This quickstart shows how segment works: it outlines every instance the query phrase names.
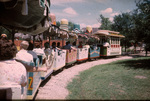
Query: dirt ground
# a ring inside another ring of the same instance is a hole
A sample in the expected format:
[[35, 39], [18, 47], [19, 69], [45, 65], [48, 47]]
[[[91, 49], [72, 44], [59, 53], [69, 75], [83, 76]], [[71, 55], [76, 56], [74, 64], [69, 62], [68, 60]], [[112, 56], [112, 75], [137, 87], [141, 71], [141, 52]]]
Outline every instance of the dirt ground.
[[56, 99], [54, 100], [59, 99], [57, 100], [62, 99], [64, 100], [67, 96], [69, 93], [69, 92], [66, 88], [68, 83], [71, 82], [72, 79], [77, 75], [79, 75], [79, 72], [86, 70], [93, 67], [94, 66], [102, 64], [106, 64], [111, 62], [119, 60], [128, 59], [133, 58], [130, 56], [118, 56], [120, 57], [105, 59], [100, 59], [92, 61], [88, 61], [84, 63], [78, 64], [75, 65], [70, 67], [71, 68], [64, 69], [64, 70], [60, 72], [55, 75], [53, 75], [49, 78], [47, 80], [43, 81], [39, 88], [39, 90], [35, 98], [36, 100], [39, 99]]

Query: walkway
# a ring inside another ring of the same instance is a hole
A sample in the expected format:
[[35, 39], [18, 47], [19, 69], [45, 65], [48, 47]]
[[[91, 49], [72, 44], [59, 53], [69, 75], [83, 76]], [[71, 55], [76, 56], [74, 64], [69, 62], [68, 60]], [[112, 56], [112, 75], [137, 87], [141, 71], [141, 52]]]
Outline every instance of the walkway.
[[67, 69], [65, 69], [61, 72], [54, 76], [51, 76], [51, 78], [49, 78], [43, 82], [42, 83], [40, 87], [36, 97], [34, 98], [37, 99], [65, 99], [69, 93], [67, 89], [66, 88], [67, 84], [77, 75], [79, 75], [79, 72], [86, 70], [94, 66], [102, 64], [106, 64], [111, 62], [119, 60], [128, 59], [133, 58], [130, 56], [120, 56], [120, 57], [108, 59], [99, 59], [94, 61], [90, 61], [80, 64], [76, 64], [76, 65], [71, 67]]

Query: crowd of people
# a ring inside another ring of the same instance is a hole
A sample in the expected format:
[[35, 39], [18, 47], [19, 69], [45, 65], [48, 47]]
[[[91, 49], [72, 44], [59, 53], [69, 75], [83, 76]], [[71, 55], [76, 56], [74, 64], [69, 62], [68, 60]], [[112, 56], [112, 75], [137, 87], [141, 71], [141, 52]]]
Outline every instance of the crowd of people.
[[51, 56], [51, 60], [53, 56], [54, 58], [54, 53], [56, 49], [59, 50], [62, 48], [63, 49], [67, 49], [72, 50], [70, 49], [76, 50], [76, 48], [89, 47], [88, 43], [87, 45], [87, 42], [85, 46], [82, 46], [82, 42], [79, 42], [79, 46], [76, 46], [76, 42], [73, 42], [72, 46], [70, 43], [70, 41], [67, 41], [65, 46], [61, 47], [59, 42], [58, 44], [57, 42], [57, 47], [55, 42], [53, 42], [51, 48], [49, 42], [46, 42], [44, 45], [44, 49], [39, 46], [41, 45], [34, 45], [29, 41], [22, 41], [20, 45], [20, 49], [18, 52], [14, 43], [13, 42], [8, 40], [6, 34], [2, 34], [0, 38], [0, 75], [1, 73], [0, 81], [0, 85], [4, 85], [17, 84], [21, 85], [23, 87], [27, 85], [27, 72], [39, 72], [41, 71], [46, 72], [49, 67], [45, 66], [45, 67], [40, 68], [37, 66], [30, 65], [30, 63], [34, 63], [34, 60], [38, 59], [38, 54], [40, 54], [44, 55], [46, 59], [44, 60], [48, 60], [49, 56]]

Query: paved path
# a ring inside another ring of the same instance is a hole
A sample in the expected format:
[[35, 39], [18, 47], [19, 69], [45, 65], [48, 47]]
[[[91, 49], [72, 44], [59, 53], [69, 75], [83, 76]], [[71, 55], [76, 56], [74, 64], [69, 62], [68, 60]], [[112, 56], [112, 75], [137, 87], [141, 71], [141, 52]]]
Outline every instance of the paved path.
[[71, 82], [72, 79], [77, 75], [79, 75], [79, 72], [86, 70], [94, 66], [102, 64], [106, 64], [111, 62], [119, 60], [128, 59], [133, 58], [130, 56], [120, 56], [120, 57], [108, 59], [99, 59], [94, 61], [90, 61], [80, 64], [76, 64], [76, 65], [71, 67], [67, 69], [64, 69], [63, 71], [56, 75], [51, 77], [51, 78], [43, 82], [39, 89], [39, 90], [36, 97], [34, 98], [37, 99], [65, 99], [69, 93], [67, 89], [66, 88], [68, 83]]

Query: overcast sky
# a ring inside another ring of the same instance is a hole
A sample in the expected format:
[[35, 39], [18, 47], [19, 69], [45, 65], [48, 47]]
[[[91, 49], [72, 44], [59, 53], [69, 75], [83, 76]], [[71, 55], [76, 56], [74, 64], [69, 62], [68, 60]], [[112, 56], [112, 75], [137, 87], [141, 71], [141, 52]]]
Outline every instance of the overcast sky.
[[74, 23], [80, 24], [81, 29], [82, 28], [88, 26], [86, 25], [91, 25], [93, 27], [99, 27], [100, 25], [97, 20], [98, 19], [100, 14], [104, 15], [104, 17], [108, 17], [112, 22], [115, 15], [121, 14], [119, 13], [129, 12], [136, 8], [136, 5], [135, 0], [51, 0], [51, 13], [55, 14], [56, 16], [56, 21], [61, 21], [61, 19], [65, 19], [64, 18]]

